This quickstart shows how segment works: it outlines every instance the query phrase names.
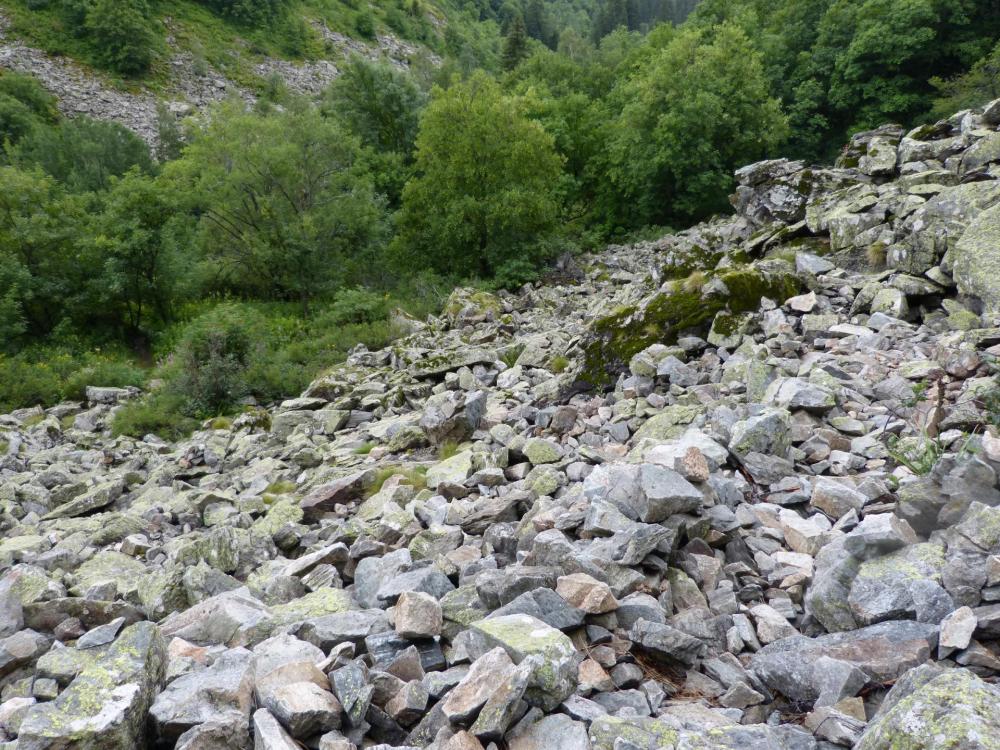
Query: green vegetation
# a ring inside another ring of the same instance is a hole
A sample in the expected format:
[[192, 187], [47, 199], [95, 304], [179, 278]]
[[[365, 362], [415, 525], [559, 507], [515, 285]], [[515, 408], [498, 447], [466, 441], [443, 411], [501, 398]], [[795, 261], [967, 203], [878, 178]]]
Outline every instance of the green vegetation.
[[411, 262], [427, 262], [440, 272], [451, 270], [488, 277], [507, 264], [520, 260], [535, 260], [556, 225], [559, 209], [556, 191], [562, 164], [552, 136], [527, 116], [522, 102], [503, 93], [498, 82], [481, 72], [447, 89], [435, 88], [431, 101], [423, 115], [416, 143], [415, 177], [404, 188], [397, 243], [403, 256]]
[[[215, 70], [262, 95], [253, 108], [235, 99], [218, 104], [204, 117], [178, 122], [163, 108], [155, 157], [143, 141], [119, 125], [60, 117], [53, 98], [28, 76], [0, 73], [0, 410], [82, 397], [85, 385], [159, 385], [147, 397], [118, 411], [113, 429], [120, 434], [178, 435], [203, 422], [293, 395], [358, 343], [382, 347], [395, 336], [388, 319], [395, 306], [419, 317], [438, 310], [445, 291], [458, 282], [511, 290], [536, 279], [551, 259], [614, 239], [656, 236], [652, 227], [681, 227], [726, 208], [735, 166], [777, 154], [827, 159], [853, 130], [891, 120], [916, 122], [1000, 95], [1000, 5], [966, 0], [483, 0], [196, 0], [10, 0], [11, 35], [119, 76], [112, 85], [163, 90], [178, 52], [199, 76]], [[698, 262], [664, 271], [677, 281], [674, 293], [601, 322], [605, 349], [589, 353], [584, 368], [596, 380], [609, 364], [688, 327], [702, 327], [724, 308], [737, 314], [759, 301], [762, 281], [733, 268], [721, 275], [730, 297], [701, 301]], [[314, 102], [256, 71], [264, 57], [299, 60], [338, 56], [333, 31], [366, 40], [388, 32], [420, 46], [407, 71], [362, 59], [336, 60], [343, 75]], [[562, 372], [572, 363], [554, 356], [549, 367]]]

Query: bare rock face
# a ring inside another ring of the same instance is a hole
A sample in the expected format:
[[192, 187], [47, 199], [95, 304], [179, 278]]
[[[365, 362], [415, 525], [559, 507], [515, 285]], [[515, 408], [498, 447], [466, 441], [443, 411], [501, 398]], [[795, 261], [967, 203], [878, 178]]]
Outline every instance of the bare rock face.
[[1000, 650], [1000, 445], [993, 408], [1000, 396], [993, 360], [1000, 355], [1000, 326], [989, 287], [991, 214], [1000, 203], [1000, 103], [909, 133], [888, 127], [855, 136], [839, 166], [817, 170], [786, 160], [751, 165], [737, 172], [736, 213], [648, 243], [605, 248], [559, 282], [527, 286], [517, 294], [457, 289], [439, 317], [407, 322], [405, 335], [383, 351], [355, 350], [296, 399], [173, 443], [110, 436], [103, 427], [125, 393], [91, 386], [89, 400], [0, 416], [0, 743], [16, 742], [19, 750], [362, 748], [645, 750], [995, 747]]

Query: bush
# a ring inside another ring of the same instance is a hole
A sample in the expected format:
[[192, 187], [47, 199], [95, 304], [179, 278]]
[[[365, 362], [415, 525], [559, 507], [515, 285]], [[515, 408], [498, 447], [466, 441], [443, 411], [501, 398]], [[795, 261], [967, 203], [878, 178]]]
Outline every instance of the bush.
[[64, 121], [54, 126], [37, 128], [20, 142], [12, 156], [14, 162], [25, 169], [36, 164], [72, 192], [104, 191], [110, 187], [112, 177], [119, 177], [135, 167], [145, 174], [152, 173], [154, 166], [148, 145], [125, 127], [116, 123], [95, 120], [87, 117]]
[[346, 289], [337, 293], [333, 301], [322, 313], [318, 322], [333, 325], [341, 325], [349, 323], [369, 323], [386, 318], [387, 312], [387, 296], [361, 287], [351, 289]]
[[37, 405], [52, 405], [60, 400], [62, 389], [62, 383], [58, 373], [45, 362], [30, 361], [24, 356], [10, 357], [0, 357], [0, 412], [6, 413], [15, 409], [31, 407]]
[[114, 387], [142, 386], [146, 379], [146, 372], [122, 355], [89, 352], [79, 354], [48, 347], [35, 349], [12, 356], [0, 356], [0, 413], [36, 405], [49, 406], [64, 400], [84, 400], [87, 385]]
[[373, 39], [375, 36], [375, 23], [374, 18], [370, 11], [366, 10], [357, 14], [355, 18], [355, 29], [360, 36], [367, 39]]
[[116, 411], [112, 423], [112, 433], [116, 436], [124, 435], [139, 438], [149, 434], [154, 434], [164, 439], [171, 440], [181, 439], [198, 427], [197, 421], [185, 415], [184, 411], [185, 403], [182, 396], [165, 390], [161, 390], [137, 401], [129, 402]]
[[239, 307], [228, 305], [222, 305], [193, 323], [188, 327], [176, 353], [177, 369], [169, 390], [184, 397], [183, 412], [191, 417], [208, 417], [230, 410], [250, 392], [246, 371], [250, 364], [252, 347], [250, 329]]
[[144, 386], [148, 372], [127, 359], [113, 359], [101, 357], [93, 357], [91, 362], [72, 373], [65, 379], [62, 389], [62, 399], [84, 400], [87, 386], [115, 387]]
[[270, 22], [282, 12], [287, 4], [287, 0], [202, 0], [203, 3], [218, 13], [238, 23], [250, 26], [261, 26]]
[[94, 43], [99, 61], [113, 71], [130, 76], [146, 72], [151, 65], [156, 39], [151, 12], [146, 0], [96, 0], [87, 12], [85, 26]]

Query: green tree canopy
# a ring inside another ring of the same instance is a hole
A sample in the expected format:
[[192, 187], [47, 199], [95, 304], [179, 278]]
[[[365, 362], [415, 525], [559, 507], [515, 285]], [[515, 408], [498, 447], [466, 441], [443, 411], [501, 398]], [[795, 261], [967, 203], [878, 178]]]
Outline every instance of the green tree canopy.
[[611, 131], [606, 170], [623, 201], [620, 211], [628, 224], [696, 219], [725, 208], [734, 168], [765, 156], [785, 138], [788, 129], [778, 101], [770, 96], [760, 56], [741, 29], [729, 23], [708, 32], [695, 29], [682, 30], [617, 92], [616, 101], [622, 102], [621, 114]]
[[9, 166], [0, 168], [0, 277], [6, 284], [0, 297], [0, 326], [10, 333], [20, 330], [39, 335], [50, 333], [72, 307], [87, 272], [76, 253], [76, 242], [82, 233], [83, 204], [77, 197], [67, 195], [54, 179], [37, 171], [23, 171]]
[[264, 297], [299, 300], [306, 315], [311, 301], [318, 295], [351, 280], [359, 271], [371, 273], [373, 243], [383, 225], [383, 205], [373, 191], [371, 177], [360, 163], [361, 144], [311, 106], [299, 104], [287, 110], [256, 113], [244, 111], [241, 102], [230, 102], [217, 109], [186, 149], [184, 158], [169, 164], [165, 173], [189, 186], [202, 211], [202, 242], [206, 253], [219, 261], [235, 287]]
[[562, 165], [551, 135], [525, 115], [521, 100], [504, 95], [496, 82], [481, 72], [446, 90], [437, 87], [423, 116], [417, 141], [416, 175], [404, 189], [402, 209], [398, 224], [399, 244], [413, 263], [424, 262], [443, 272], [490, 274], [512, 260], [536, 257], [545, 238], [553, 232], [559, 213], [557, 194]]
[[412, 151], [419, 124], [419, 113], [425, 103], [426, 97], [411, 76], [385, 63], [376, 63], [357, 56], [350, 60], [338, 78], [329, 88], [324, 99], [324, 112], [343, 123], [350, 132], [361, 139], [362, 143], [381, 152], [393, 152], [409, 155]]
[[119, 124], [82, 117], [64, 121], [52, 126], [35, 128], [12, 152], [12, 161], [24, 167], [37, 165], [71, 191], [76, 192], [105, 190], [110, 186], [112, 178], [121, 176], [131, 169], [137, 168], [146, 173], [152, 173], [154, 166], [147, 144], [132, 132]]
[[122, 325], [131, 336], [141, 333], [149, 319], [163, 324], [171, 319], [171, 308], [181, 297], [180, 290], [187, 274], [188, 258], [185, 251], [190, 239], [190, 221], [184, 202], [171, 182], [152, 178], [135, 169], [113, 182], [103, 201], [102, 211], [91, 222], [86, 242], [86, 264], [99, 272], [90, 276], [85, 289], [90, 297], [88, 306], [112, 324]]
[[112, 70], [125, 75], [135, 75], [146, 72], [152, 62], [157, 36], [154, 30], [151, 8], [145, 0], [94, 0], [86, 15], [85, 28], [93, 40], [97, 55], [101, 63]]

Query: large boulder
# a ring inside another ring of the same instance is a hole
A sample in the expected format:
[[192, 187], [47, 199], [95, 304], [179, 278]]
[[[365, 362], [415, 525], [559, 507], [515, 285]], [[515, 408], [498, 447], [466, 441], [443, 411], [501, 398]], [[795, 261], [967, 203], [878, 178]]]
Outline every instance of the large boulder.
[[33, 705], [22, 722], [18, 739], [18, 750], [104, 750], [108, 748], [144, 748], [147, 716], [157, 690], [163, 679], [166, 662], [166, 645], [157, 625], [147, 622], [141, 622], [126, 628], [104, 655], [82, 671], [54, 701]]
[[996, 750], [1000, 745], [1000, 688], [985, 682], [966, 669], [944, 669], [925, 665], [913, 670], [897, 683], [888, 694], [877, 716], [870, 722], [855, 750], [882, 750], [886, 748], [905, 748], [909, 750], [938, 750], [945, 747], [966, 750]]
[[519, 664], [529, 658], [537, 659], [529, 687], [525, 695], [527, 700], [540, 706], [545, 710], [551, 711], [575, 691], [577, 683], [577, 671], [578, 655], [571, 639], [560, 631], [529, 615], [516, 614], [478, 621], [471, 626], [490, 648], [499, 646], [504, 649], [514, 663]]
[[979, 299], [988, 313], [995, 314], [1000, 313], [1000, 205], [995, 205], [979, 214], [971, 223], [956, 244], [951, 255], [953, 275], [960, 292]]
[[824, 657], [856, 666], [873, 682], [888, 682], [927, 660], [937, 645], [938, 630], [936, 626], [909, 621], [889, 621], [856, 630], [810, 638], [803, 636], [792, 636], [767, 645], [751, 658], [750, 667], [769, 688], [796, 700], [815, 700], [820, 694], [825, 670], [816, 668], [817, 660]]

